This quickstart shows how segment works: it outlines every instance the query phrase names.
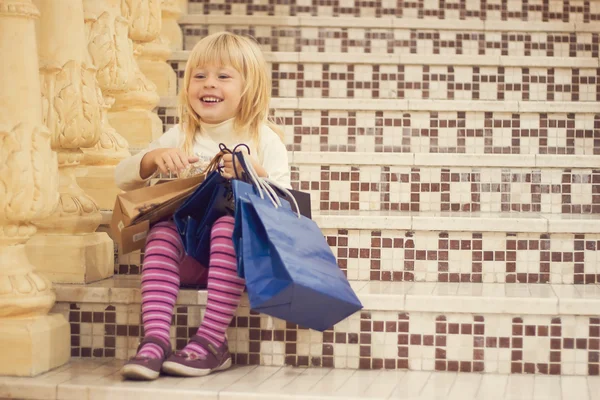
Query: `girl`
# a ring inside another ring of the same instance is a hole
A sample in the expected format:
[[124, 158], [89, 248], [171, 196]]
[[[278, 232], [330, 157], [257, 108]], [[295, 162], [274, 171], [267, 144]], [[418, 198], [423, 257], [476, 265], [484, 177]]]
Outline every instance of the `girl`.
[[[231, 149], [242, 143], [248, 144], [252, 163], [260, 176], [269, 177], [286, 187], [291, 188], [287, 152], [280, 136], [268, 119], [271, 85], [268, 69], [259, 47], [252, 40], [230, 33], [223, 32], [204, 37], [193, 49], [186, 65], [179, 109], [180, 124], [170, 129], [143, 151], [121, 162], [114, 171], [117, 185], [125, 191], [143, 186], [158, 173], [180, 173], [199, 161], [209, 162], [219, 151], [219, 142]], [[184, 255], [183, 244], [172, 220], [161, 222], [152, 227], [147, 238], [141, 277], [142, 301], [142, 318], [145, 335], [138, 348], [137, 354], [122, 369], [123, 377], [134, 379], [156, 379], [161, 371], [177, 376], [200, 376], [232, 366], [225, 334], [239, 303], [246, 282], [237, 276], [236, 257], [232, 240], [234, 217], [224, 216], [214, 224], [211, 231], [211, 248], [207, 287], [208, 297], [205, 315], [201, 325], [184, 349], [171, 354], [170, 326], [180, 283], [180, 268]], [[230, 153], [223, 157], [223, 177], [234, 178], [234, 159]]]

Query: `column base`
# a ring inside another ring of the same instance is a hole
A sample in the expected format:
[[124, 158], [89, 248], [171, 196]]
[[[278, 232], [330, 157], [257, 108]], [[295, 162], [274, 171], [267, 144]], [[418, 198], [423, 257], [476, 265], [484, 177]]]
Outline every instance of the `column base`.
[[115, 203], [116, 196], [122, 192], [116, 185], [114, 176], [115, 166], [111, 165], [108, 166], [86, 166], [78, 170], [76, 180], [80, 188], [84, 190], [87, 195], [93, 198], [100, 210], [112, 210]]
[[67, 363], [70, 358], [70, 326], [62, 314], [50, 314], [43, 316], [28, 318], [3, 318], [0, 323], [0, 375], [19, 376], [35, 376]]
[[128, 141], [132, 154], [147, 147], [151, 141], [159, 137], [163, 133], [162, 122], [156, 113], [143, 109], [132, 109], [124, 111], [109, 111], [108, 116], [110, 125], [124, 137]]
[[110, 277], [114, 275], [114, 243], [105, 232], [95, 232], [94, 233], [74, 235], [46, 234], [37, 234], [30, 239], [26, 245], [27, 254], [32, 264], [36, 267], [36, 271], [43, 274], [54, 283], [90, 283]]

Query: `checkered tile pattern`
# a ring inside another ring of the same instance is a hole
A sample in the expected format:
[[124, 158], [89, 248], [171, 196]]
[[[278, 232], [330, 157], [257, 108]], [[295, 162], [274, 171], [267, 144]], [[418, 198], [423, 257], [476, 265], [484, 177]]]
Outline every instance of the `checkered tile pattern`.
[[[414, 313], [379, 311], [357, 313], [323, 333], [307, 330], [271, 317], [256, 314], [241, 306], [227, 333], [235, 364], [284, 365], [372, 369], [398, 369], [475, 372], [524, 373], [577, 375], [599, 375], [600, 318], [593, 316], [529, 316]], [[57, 303], [52, 311], [64, 314], [71, 324], [71, 350], [74, 357], [113, 357], [125, 359], [134, 355], [142, 330], [139, 305]], [[172, 343], [176, 349], [182, 349], [201, 321], [204, 311], [202, 306], [178, 306], [173, 321], [171, 331]]]
[[574, 0], [447, 0], [443, 2], [418, 0], [392, 1], [332, 0], [271, 0], [267, 2], [258, 0], [190, 0], [188, 8], [190, 14], [226, 15], [333, 16], [362, 17], [374, 17], [393, 16], [399, 18], [412, 18], [436, 20], [473, 20], [526, 22], [533, 21], [564, 22], [578, 22], [590, 24], [600, 20], [600, 6], [594, 1]]
[[[314, 98], [382, 99], [495, 100], [552, 101], [600, 101], [600, 68], [508, 67], [494, 67], [438, 65], [388, 65], [329, 63], [270, 63], [273, 88], [272, 97], [293, 98], [301, 97]], [[170, 62], [177, 74], [179, 87], [181, 84], [186, 62]]]
[[228, 31], [255, 38], [265, 52], [351, 53], [356, 54], [414, 54], [425, 55], [438, 54], [446, 56], [471, 55], [528, 57], [599, 57], [599, 34], [590, 32], [520, 32], [512, 31], [441, 31], [429, 29], [388, 29], [329, 27], [274, 26], [248, 25], [210, 25], [187, 25], [183, 27], [185, 41], [184, 49], [191, 50], [200, 39], [210, 34], [223, 31]]
[[324, 233], [340, 267], [351, 280], [390, 281], [467, 282], [502, 283], [516, 283], [589, 284], [600, 283], [600, 234], [551, 234], [476, 232], [446, 232], [389, 230], [323, 229]]
[[[486, 154], [523, 154], [600, 155], [600, 114], [558, 113], [516, 113], [461, 111], [441, 112], [419, 111], [366, 111], [290, 110], [278, 109], [273, 111], [273, 117], [284, 130], [287, 148], [291, 151], [429, 153]], [[157, 111], [165, 131], [178, 123], [175, 108], [159, 107]]]
[[443, 211], [500, 212], [586, 214], [600, 213], [600, 170], [584, 169], [544, 169], [518, 168], [428, 167], [317, 165], [299, 164], [292, 166], [292, 185], [297, 189], [310, 192], [313, 209], [324, 211], [335, 210]]

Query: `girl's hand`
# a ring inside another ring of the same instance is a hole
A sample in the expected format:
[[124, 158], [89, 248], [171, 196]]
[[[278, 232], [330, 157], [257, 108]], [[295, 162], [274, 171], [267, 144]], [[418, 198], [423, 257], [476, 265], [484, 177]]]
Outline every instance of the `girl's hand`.
[[141, 173], [143, 179], [153, 174], [157, 169], [162, 173], [166, 175], [170, 173], [180, 173], [192, 163], [199, 161], [199, 158], [195, 156], [189, 156], [183, 152], [183, 150], [179, 148], [163, 148], [150, 151], [142, 158], [141, 172], [146, 172], [147, 176]]
[[[228, 179], [234, 179], [241, 178], [241, 175], [244, 170], [238, 160], [234, 156], [233, 154], [224, 154], [222, 159], [223, 163], [223, 167], [222, 176]], [[252, 164], [259, 177], [267, 177], [268, 175], [264, 169], [256, 159], [248, 154], [246, 148], [242, 148], [238, 151], [245, 153], [247, 158]], [[238, 177], [235, 174], [236, 169], [238, 173]], [[235, 163], [235, 169], [234, 166], [234, 161]]]

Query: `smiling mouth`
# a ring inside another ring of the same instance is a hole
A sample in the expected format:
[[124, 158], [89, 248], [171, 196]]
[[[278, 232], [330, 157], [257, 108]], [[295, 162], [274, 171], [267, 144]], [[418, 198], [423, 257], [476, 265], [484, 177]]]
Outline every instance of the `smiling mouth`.
[[205, 103], [216, 104], [214, 103], [219, 103], [223, 101], [223, 99], [211, 96], [204, 96], [206, 97], [201, 97], [200, 100]]

